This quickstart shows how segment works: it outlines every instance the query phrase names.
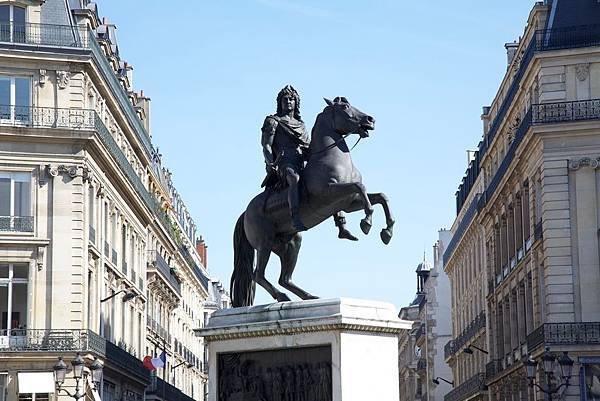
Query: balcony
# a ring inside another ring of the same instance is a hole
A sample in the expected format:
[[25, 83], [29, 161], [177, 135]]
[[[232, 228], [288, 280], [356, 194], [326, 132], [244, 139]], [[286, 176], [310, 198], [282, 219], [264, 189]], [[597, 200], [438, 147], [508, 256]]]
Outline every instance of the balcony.
[[487, 387], [485, 384], [485, 373], [478, 373], [470, 378], [448, 393], [444, 397], [444, 401], [460, 401], [468, 399], [487, 391]]
[[534, 57], [535, 53], [563, 49], [588, 47], [600, 45], [600, 25], [586, 25], [536, 31], [530, 42], [524, 46], [518, 69], [506, 92], [488, 132], [480, 143], [475, 159], [470, 165], [457, 192], [457, 214], [461, 210], [480, 172], [480, 166], [479, 161], [483, 158], [509, 111], [515, 97], [521, 85], [521, 81]]
[[202, 284], [207, 291], [208, 289], [209, 278], [202, 272], [202, 270], [195, 262], [187, 247], [181, 245], [180, 250], [186, 262], [191, 267], [194, 274]]
[[457, 338], [448, 342], [445, 346], [444, 351], [445, 355], [445, 359], [447, 359], [461, 350], [478, 332], [486, 327], [486, 314], [482, 311], [467, 327]]
[[527, 347], [528, 352], [532, 352], [540, 346], [551, 345], [581, 345], [600, 344], [600, 322], [587, 322], [585, 323], [547, 323], [542, 325], [529, 334], [526, 339]]
[[88, 29], [81, 27], [77, 27], [62, 25], [47, 24], [27, 23], [16, 23], [0, 22], [0, 43], [11, 43], [16, 47], [32, 45], [36, 47], [44, 46], [55, 47], [80, 48], [84, 48], [88, 47]]
[[169, 265], [160, 254], [158, 251], [150, 251], [149, 260], [150, 263], [149, 268], [153, 269], [158, 272], [160, 276], [162, 276], [163, 280], [170, 284], [177, 294], [177, 295], [181, 296], [181, 285], [179, 281], [173, 274]]
[[0, 216], [0, 232], [28, 233], [33, 233], [34, 229], [34, 216]]
[[169, 344], [171, 343], [171, 336], [168, 331], [168, 330], [163, 327], [160, 323], [155, 320], [150, 316], [147, 316], [147, 327], [154, 331], [157, 335], [163, 339]]
[[107, 365], [115, 365], [145, 382], [149, 382], [150, 377], [149, 372], [143, 365], [141, 361], [131, 354], [90, 330], [33, 329], [14, 329], [9, 331], [0, 329], [0, 355], [7, 353], [40, 352], [55, 352], [59, 353], [70, 352], [94, 353], [105, 359]]
[[502, 360], [498, 360], [496, 359], [491, 361], [486, 364], [486, 381], [489, 382], [493, 379], [504, 370], [503, 363], [502, 365]]
[[154, 396], [161, 399], [171, 401], [194, 401], [194, 399], [190, 397], [185, 394], [180, 390], [172, 385], [157, 377], [153, 377], [150, 386], [146, 390], [146, 396]]

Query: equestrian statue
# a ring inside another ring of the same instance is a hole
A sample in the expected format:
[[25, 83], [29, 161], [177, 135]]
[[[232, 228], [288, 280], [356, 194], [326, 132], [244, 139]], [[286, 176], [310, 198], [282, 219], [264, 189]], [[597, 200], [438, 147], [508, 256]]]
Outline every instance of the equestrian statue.
[[[369, 137], [369, 131], [374, 129], [375, 119], [354, 107], [343, 97], [337, 97], [332, 101], [325, 99], [326, 107], [317, 117], [309, 139], [300, 114], [300, 99], [295, 89], [288, 85], [278, 93], [276, 114], [267, 116], [263, 125], [261, 142], [266, 165], [267, 175], [262, 184], [265, 190], [251, 200], [243, 214], [238, 218], [234, 233], [234, 269], [231, 279], [230, 289], [233, 307], [249, 306], [253, 304], [256, 283], [265, 288], [273, 298], [280, 302], [291, 301], [289, 297], [278, 289], [265, 278], [265, 271], [271, 252], [280, 257], [281, 267], [279, 284], [304, 300], [318, 298], [292, 283], [292, 275], [295, 268], [301, 244], [301, 233], [317, 225], [332, 216], [337, 227], [339, 239], [358, 240], [347, 229], [344, 214], [364, 210], [365, 216], [359, 224], [363, 233], [368, 234], [372, 225], [373, 204], [381, 204], [386, 218], [386, 227], [381, 230], [380, 237], [384, 244], [388, 244], [392, 238], [394, 221], [386, 194], [380, 193], [367, 193], [360, 173], [353, 164], [346, 138], [352, 134], [358, 134], [359, 140]], [[256, 253], [256, 269], [254, 263]]]

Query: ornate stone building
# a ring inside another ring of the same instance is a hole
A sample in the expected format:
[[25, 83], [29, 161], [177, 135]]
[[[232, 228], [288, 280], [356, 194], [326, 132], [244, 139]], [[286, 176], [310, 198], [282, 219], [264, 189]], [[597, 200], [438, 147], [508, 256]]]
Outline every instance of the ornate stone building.
[[417, 277], [417, 292], [414, 301], [409, 305], [401, 309], [399, 315], [400, 319], [413, 321], [413, 328], [402, 332], [399, 337], [399, 351], [400, 393], [401, 401], [443, 401], [444, 395], [451, 389], [452, 377], [452, 372], [444, 360], [444, 356], [441, 351], [445, 343], [451, 338], [450, 295], [450, 287], [449, 280], [443, 269], [443, 250], [450, 239], [450, 232], [446, 230], [440, 230], [439, 239], [433, 248], [434, 258], [433, 268], [426, 262], [419, 264], [416, 271]]
[[[87, 397], [105, 400], [204, 400], [205, 393], [204, 345], [191, 331], [204, 323], [203, 305], [212, 289], [206, 268], [206, 252], [198, 253], [195, 225], [151, 139], [149, 98], [133, 90], [133, 70], [120, 53], [114, 26], [99, 18], [95, 3], [85, 0], [0, 0], [0, 401], [70, 399], [62, 393], [56, 395], [51, 370], [60, 355], [68, 364], [79, 351], [88, 365], [96, 358], [104, 364], [104, 381], [97, 388], [85, 382]], [[166, 352], [166, 367], [152, 373], [141, 364], [144, 357], [159, 355]], [[74, 381], [67, 380], [65, 387], [73, 391]]]
[[[595, 399], [600, 394], [597, 377], [600, 349], [600, 272], [598, 239], [600, 200], [600, 30], [600, 3], [594, 0], [556, 0], [536, 3], [530, 13], [524, 33], [518, 42], [507, 44], [509, 66], [492, 105], [483, 109], [484, 134], [457, 193], [457, 217], [452, 228], [453, 239], [444, 255], [445, 267], [452, 284], [453, 339], [445, 347], [446, 359], [454, 371], [455, 389], [447, 395], [446, 401], [473, 399], [511, 400], [544, 399], [544, 394], [527, 383], [523, 361], [531, 357], [539, 362], [545, 348], [557, 356], [566, 350], [575, 363], [569, 387], [558, 389], [558, 396], [571, 400]], [[536, 383], [545, 388], [545, 373], [538, 364]], [[554, 382], [560, 384], [560, 373], [555, 373]]]

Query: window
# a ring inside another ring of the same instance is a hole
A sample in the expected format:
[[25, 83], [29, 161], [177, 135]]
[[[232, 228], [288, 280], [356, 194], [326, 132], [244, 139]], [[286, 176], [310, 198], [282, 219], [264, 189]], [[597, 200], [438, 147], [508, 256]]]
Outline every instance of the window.
[[10, 333], [11, 336], [21, 336], [25, 335], [24, 331], [27, 327], [28, 280], [29, 272], [29, 268], [28, 264], [0, 264], [0, 335], [6, 335]]
[[19, 396], [18, 400], [21, 401], [48, 401], [50, 400], [49, 393], [41, 393], [43, 394], [35, 393], [20, 393]]
[[7, 42], [25, 43], [26, 39], [26, 10], [25, 8], [13, 5], [0, 5], [0, 41]]
[[16, 77], [0, 76], [0, 122], [11, 124], [27, 124], [30, 120], [31, 92], [31, 77]]
[[5, 401], [7, 400], [7, 396], [8, 388], [7, 389], [8, 383], [8, 374], [6, 373], [0, 373], [0, 401]]
[[18, 173], [0, 172], [0, 231], [33, 232], [33, 218], [31, 215], [31, 175], [28, 173]]

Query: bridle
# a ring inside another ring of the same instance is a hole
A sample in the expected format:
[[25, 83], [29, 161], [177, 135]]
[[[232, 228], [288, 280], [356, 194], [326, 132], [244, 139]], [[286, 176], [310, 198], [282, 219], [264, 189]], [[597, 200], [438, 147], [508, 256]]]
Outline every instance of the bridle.
[[[310, 152], [309, 158], [313, 156], [313, 155], [317, 155], [330, 150], [335, 147], [349, 136], [353, 133], [352, 132], [344, 134], [340, 134], [336, 128], [335, 127], [336, 108], [332, 105], [333, 117], [333, 130], [339, 134], [341, 137], [331, 144], [320, 150], [315, 152]], [[358, 144], [362, 140], [362, 136], [359, 135], [359, 138], [349, 151], [352, 151]]]

